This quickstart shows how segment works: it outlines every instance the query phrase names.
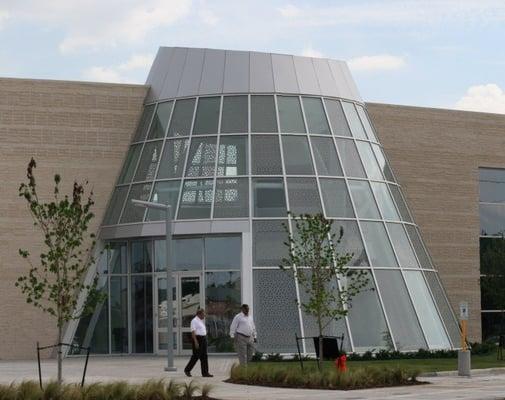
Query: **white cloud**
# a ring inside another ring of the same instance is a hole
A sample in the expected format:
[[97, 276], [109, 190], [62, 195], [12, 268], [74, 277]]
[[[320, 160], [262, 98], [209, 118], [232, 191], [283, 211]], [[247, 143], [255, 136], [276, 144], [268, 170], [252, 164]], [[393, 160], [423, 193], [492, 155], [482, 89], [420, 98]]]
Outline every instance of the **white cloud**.
[[5, 10], [0, 10], [0, 29], [1, 29], [4, 23], [9, 17], [9, 13]]
[[480, 23], [490, 21], [505, 21], [505, 3], [501, 0], [489, 0], [478, 2], [474, 0], [405, 0], [375, 1], [368, 0], [361, 2], [350, 2], [336, 6], [315, 6], [311, 4], [301, 7], [289, 3], [277, 9], [281, 17], [291, 25], [300, 26], [331, 26], [367, 23], [372, 24], [389, 24], [393, 23], [407, 25], [414, 23], [428, 24], [439, 23], [450, 20], [465, 23]]
[[383, 55], [365, 56], [358, 57], [348, 60], [348, 64], [350, 68], [354, 71], [367, 71], [390, 70], [395, 70], [403, 68], [406, 64], [404, 57], [391, 55], [387, 54], [381, 54]]
[[146, 71], [151, 65], [153, 60], [153, 56], [148, 54], [135, 54], [125, 62], [114, 66], [94, 66], [84, 70], [82, 74], [83, 79], [92, 81], [117, 83], [130, 82], [134, 81], [133, 79], [129, 78], [128, 73], [132, 71], [145, 69]]
[[505, 114], [505, 92], [497, 84], [491, 83], [489, 84], [477, 85], [469, 87], [466, 93], [455, 105], [456, 109], [485, 112], [494, 113]]
[[309, 57], [313, 57], [320, 58], [324, 57], [324, 54], [321, 52], [315, 49], [311, 46], [307, 46], [303, 49], [302, 54], [302, 56]]
[[211, 26], [215, 26], [219, 23], [219, 19], [215, 12], [208, 7], [206, 1], [202, 1], [197, 7], [198, 7], [198, 15], [202, 22], [207, 25]]

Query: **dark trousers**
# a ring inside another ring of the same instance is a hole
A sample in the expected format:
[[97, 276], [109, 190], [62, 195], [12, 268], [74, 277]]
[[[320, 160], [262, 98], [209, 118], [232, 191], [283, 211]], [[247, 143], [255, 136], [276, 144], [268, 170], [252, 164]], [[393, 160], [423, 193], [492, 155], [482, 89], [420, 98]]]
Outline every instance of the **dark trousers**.
[[195, 346], [194, 341], [192, 341], [192, 355], [188, 363], [185, 368], [185, 372], [191, 372], [197, 361], [200, 360], [201, 368], [202, 375], [209, 375], [208, 366], [207, 343], [207, 336], [196, 336], [199, 346], [198, 350]]

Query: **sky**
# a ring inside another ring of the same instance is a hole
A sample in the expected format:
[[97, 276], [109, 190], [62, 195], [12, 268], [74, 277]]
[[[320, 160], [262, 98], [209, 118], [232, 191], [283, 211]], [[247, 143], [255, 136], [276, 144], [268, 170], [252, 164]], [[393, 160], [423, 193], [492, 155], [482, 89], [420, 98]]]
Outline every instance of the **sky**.
[[11, 77], [134, 83], [144, 83], [152, 61], [159, 46], [197, 47], [274, 52], [339, 59], [347, 61], [364, 101], [505, 113], [505, 0], [336, 0], [332, 1], [256, 0], [0, 0], [0, 77]]

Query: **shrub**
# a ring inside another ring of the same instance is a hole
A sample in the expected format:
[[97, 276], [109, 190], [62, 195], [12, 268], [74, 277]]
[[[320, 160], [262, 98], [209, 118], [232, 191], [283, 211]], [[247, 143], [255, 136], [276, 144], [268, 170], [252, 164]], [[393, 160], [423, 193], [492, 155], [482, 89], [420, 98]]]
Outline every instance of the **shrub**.
[[418, 370], [406, 369], [398, 366], [377, 368], [369, 367], [353, 369], [346, 372], [340, 372], [335, 369], [324, 369], [320, 372], [314, 365], [301, 369], [288, 364], [274, 365], [266, 365], [261, 363], [244, 367], [235, 364], [230, 371], [230, 377], [227, 381], [232, 383], [265, 386], [323, 389], [339, 389], [344, 390], [418, 384], [417, 378], [419, 374]]
[[129, 384], [125, 382], [103, 383], [95, 383], [87, 385], [83, 387], [77, 384], [64, 384], [60, 385], [56, 382], [50, 382], [41, 389], [38, 383], [31, 381], [24, 381], [19, 384], [0, 385], [0, 400], [187, 400], [199, 398], [204, 399], [211, 399], [209, 395], [212, 389], [211, 385], [206, 384], [201, 387], [192, 381], [181, 386], [181, 385], [172, 380], [167, 381], [163, 380], [151, 380], [138, 385]]

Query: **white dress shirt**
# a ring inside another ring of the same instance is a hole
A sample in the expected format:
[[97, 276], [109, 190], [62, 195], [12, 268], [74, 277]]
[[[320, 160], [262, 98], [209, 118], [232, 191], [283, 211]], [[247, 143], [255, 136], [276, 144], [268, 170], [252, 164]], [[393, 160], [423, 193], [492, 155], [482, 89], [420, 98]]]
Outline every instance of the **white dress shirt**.
[[242, 312], [241, 312], [235, 316], [230, 327], [230, 336], [233, 338], [237, 332], [245, 336], [256, 338], [256, 330], [254, 322], [252, 317], [248, 315], [247, 316]]
[[191, 332], [193, 332], [194, 331], [197, 336], [206, 336], [207, 332], [206, 328], [205, 321], [201, 319], [197, 316], [196, 316], [192, 319], [191, 323], [190, 328], [191, 326]]

